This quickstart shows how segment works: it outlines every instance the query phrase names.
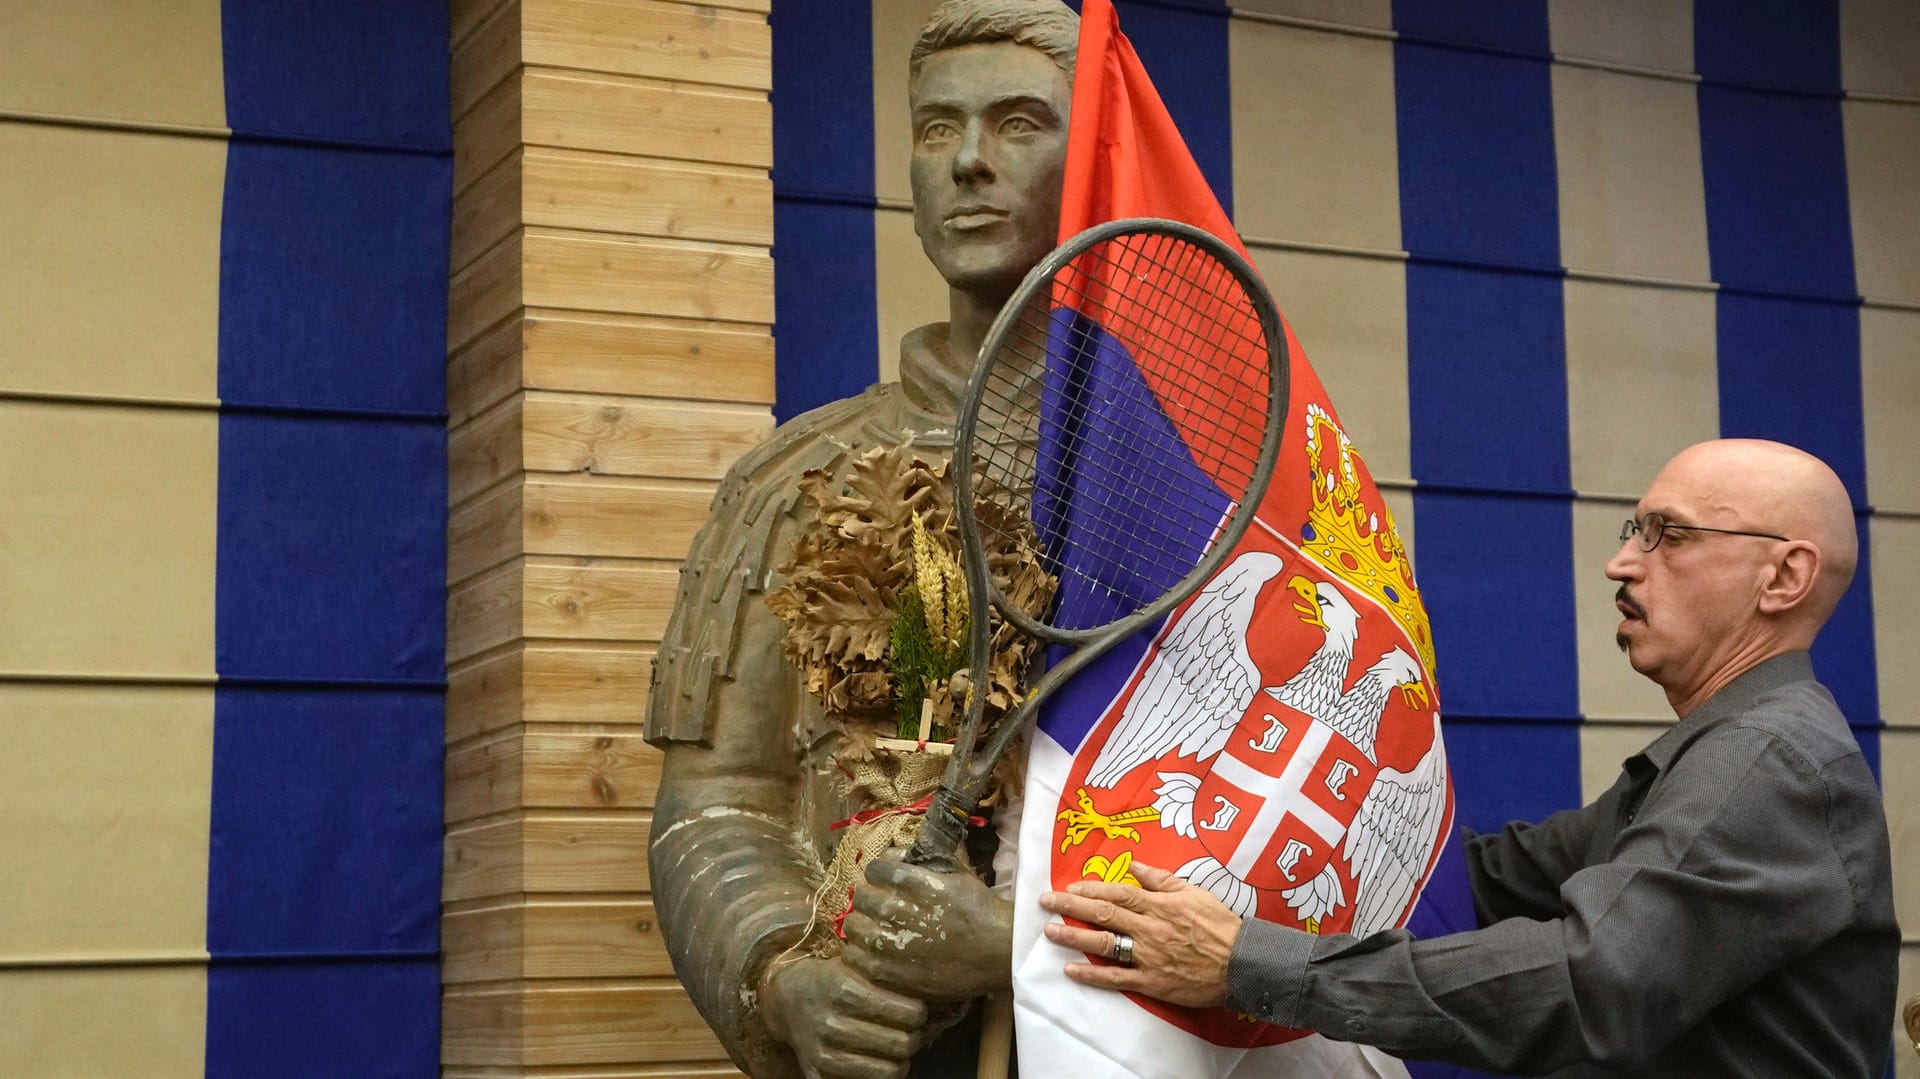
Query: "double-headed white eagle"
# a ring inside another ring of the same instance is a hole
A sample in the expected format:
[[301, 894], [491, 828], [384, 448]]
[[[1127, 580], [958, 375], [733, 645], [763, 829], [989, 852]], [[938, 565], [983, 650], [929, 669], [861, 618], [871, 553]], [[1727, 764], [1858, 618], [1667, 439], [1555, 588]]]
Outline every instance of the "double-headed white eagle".
[[[1110, 789], [1135, 769], [1174, 752], [1202, 766], [1222, 751], [1256, 693], [1264, 692], [1333, 728], [1373, 761], [1379, 722], [1395, 689], [1424, 704], [1427, 694], [1418, 663], [1397, 645], [1380, 656], [1350, 688], [1346, 684], [1362, 616], [1336, 587], [1320, 587], [1298, 573], [1287, 581], [1300, 621], [1324, 631], [1325, 638], [1301, 670], [1276, 687], [1260, 687], [1261, 675], [1247, 648], [1247, 632], [1258, 595], [1286, 566], [1279, 555], [1256, 551], [1241, 556], [1220, 573], [1169, 631], [1088, 775], [1088, 786]], [[1359, 889], [1350, 933], [1362, 935], [1393, 926], [1419, 883], [1446, 812], [1445, 761], [1436, 712], [1433, 746], [1410, 772], [1381, 767], [1346, 835], [1342, 853], [1351, 866]], [[1157, 770], [1159, 824], [1189, 838], [1196, 837], [1193, 802], [1205, 771]], [[1214, 858], [1202, 856], [1179, 868], [1178, 875], [1210, 890], [1244, 918], [1255, 914], [1258, 893]], [[1331, 858], [1316, 877], [1281, 893], [1300, 919], [1320, 920], [1349, 901]]]

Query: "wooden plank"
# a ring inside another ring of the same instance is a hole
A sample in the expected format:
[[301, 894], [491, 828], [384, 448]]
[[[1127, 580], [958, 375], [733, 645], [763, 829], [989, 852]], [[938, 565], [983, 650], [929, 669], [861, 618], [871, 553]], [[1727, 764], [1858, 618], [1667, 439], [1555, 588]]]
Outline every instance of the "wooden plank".
[[772, 417], [761, 409], [745, 407], [568, 396], [528, 390], [523, 408], [524, 464], [528, 470], [645, 477], [719, 480], [739, 456], [771, 434]]
[[488, 90], [496, 85], [522, 63], [522, 17], [519, 0], [508, 0], [480, 21], [471, 34], [458, 42], [452, 54], [449, 76], [451, 115], [457, 120]]
[[[521, 117], [524, 127], [522, 141], [526, 144], [768, 168], [772, 163], [772, 119], [766, 93], [610, 75], [588, 74], [530, 66], [521, 72]], [[468, 115], [480, 114], [484, 101]], [[456, 189], [460, 164], [456, 153]]]
[[601, 0], [527, 0], [525, 7], [525, 54], [527, 63], [770, 91], [771, 87], [771, 33], [766, 18], [744, 13], [714, 11], [712, 7], [638, 0], [610, 3]]
[[451, 588], [479, 573], [496, 567], [526, 551], [523, 535], [523, 500], [524, 478], [514, 477], [452, 511], [448, 527], [447, 581]]
[[534, 225], [717, 242], [768, 245], [772, 242], [772, 184], [764, 171], [675, 163], [610, 154], [534, 147], [527, 150], [524, 158], [525, 222]]
[[525, 305], [591, 311], [729, 321], [769, 326], [773, 318], [773, 261], [763, 249], [592, 234], [562, 233], [529, 227], [523, 236], [522, 297]]
[[516, 529], [512, 538], [529, 554], [604, 556], [679, 560], [684, 557], [696, 532], [707, 519], [716, 485], [705, 481], [686, 482], [533, 474], [525, 482], [524, 529]]
[[623, 1065], [553, 1066], [531, 1068], [478, 1066], [447, 1068], [441, 1072], [443, 1079], [740, 1079], [744, 1074], [725, 1062], [687, 1062], [661, 1065]]
[[589, 900], [543, 899], [510, 901], [504, 905], [448, 914], [442, 921], [443, 982], [449, 985], [528, 978], [558, 978], [672, 976], [673, 968], [657, 925], [652, 902], [642, 899]]
[[449, 361], [447, 380], [449, 427], [457, 427], [504, 399], [521, 387], [523, 329], [526, 324], [521, 312], [517, 312], [453, 354]]
[[448, 436], [448, 495], [450, 505], [457, 505], [523, 471], [526, 465], [522, 427], [525, 401], [523, 396], [517, 395], [502, 402], [489, 411], [453, 429]]
[[515, 150], [492, 166], [453, 200], [450, 241], [450, 270], [456, 276], [496, 244], [522, 225], [522, 194], [523, 174], [522, 151]]
[[526, 312], [522, 364], [527, 386], [546, 389], [771, 404], [774, 396], [774, 348], [771, 334], [763, 327], [611, 314], [593, 315], [537, 309]]
[[559, 987], [523, 984], [475, 989], [452, 987], [443, 996], [443, 1065], [453, 1066], [503, 1062], [515, 1057], [529, 1066], [569, 1064], [705, 1062], [724, 1058], [725, 1053], [683, 991], [673, 983], [613, 982]]
[[449, 828], [443, 858], [443, 902], [531, 892], [584, 893], [649, 891], [646, 850], [651, 816], [645, 812], [594, 813], [519, 810], [507, 818]]
[[525, 127], [522, 88], [525, 78], [524, 69], [517, 69], [486, 92], [453, 124], [454, 143], [453, 188], [456, 195], [492, 166], [522, 144]]
[[526, 566], [523, 559], [517, 559], [450, 590], [448, 598], [447, 656], [450, 663], [479, 653], [520, 636], [522, 631]]
[[446, 816], [449, 823], [458, 823], [522, 808], [651, 808], [659, 780], [662, 755], [638, 734], [582, 734], [535, 730], [461, 746], [448, 754], [446, 764]]
[[466, 38], [476, 30], [491, 14], [507, 5], [512, 0], [449, 0], [450, 39], [456, 49], [462, 46]]
[[653, 647], [599, 642], [589, 645], [538, 641], [524, 642], [472, 664], [456, 664], [449, 674], [446, 737], [450, 745], [505, 729], [523, 721], [528, 724], [640, 725], [645, 721]]
[[451, 353], [514, 314], [521, 307], [524, 284], [523, 250], [525, 239], [520, 233], [511, 233], [477, 258], [464, 270], [453, 276], [449, 286], [447, 344]]
[[529, 637], [628, 641], [659, 641], [677, 593], [678, 567], [667, 563], [606, 562], [584, 559], [557, 559], [543, 556], [524, 559], [523, 634]]

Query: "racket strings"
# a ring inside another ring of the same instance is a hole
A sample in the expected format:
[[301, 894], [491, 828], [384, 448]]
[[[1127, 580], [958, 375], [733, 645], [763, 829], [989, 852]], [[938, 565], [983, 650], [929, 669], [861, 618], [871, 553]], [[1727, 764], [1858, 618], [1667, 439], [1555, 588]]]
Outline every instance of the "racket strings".
[[971, 448], [981, 493], [1012, 512], [995, 516], [1032, 528], [1029, 536], [987, 535], [988, 549], [1037, 540], [1041, 563], [1058, 581], [1056, 607], [1043, 621], [1061, 629], [1091, 629], [1129, 616], [1171, 590], [1203, 559], [1229, 511], [1243, 502], [1258, 469], [1271, 393], [1269, 346], [1257, 306], [1240, 278], [1204, 248], [1177, 236], [1138, 231], [1097, 243], [1067, 263], [1007, 329], [985, 379]]

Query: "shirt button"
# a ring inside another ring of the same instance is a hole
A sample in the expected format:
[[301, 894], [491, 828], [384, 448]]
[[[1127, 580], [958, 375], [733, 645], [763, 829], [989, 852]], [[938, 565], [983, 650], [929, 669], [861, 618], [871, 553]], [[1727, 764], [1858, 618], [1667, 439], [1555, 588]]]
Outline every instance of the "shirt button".
[[1269, 1017], [1272, 1013], [1272, 1005], [1269, 994], [1263, 994], [1259, 999], [1256, 1007], [1258, 1014], [1264, 1017]]

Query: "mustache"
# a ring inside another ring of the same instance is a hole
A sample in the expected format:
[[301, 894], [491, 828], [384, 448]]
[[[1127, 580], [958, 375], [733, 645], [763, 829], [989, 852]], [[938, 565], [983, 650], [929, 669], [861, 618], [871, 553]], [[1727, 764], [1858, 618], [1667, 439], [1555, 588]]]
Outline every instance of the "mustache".
[[1635, 617], [1646, 620], [1646, 613], [1644, 607], [1628, 593], [1626, 586], [1622, 584], [1617, 591], [1615, 596], [1616, 602], [1624, 605], [1632, 611]]

